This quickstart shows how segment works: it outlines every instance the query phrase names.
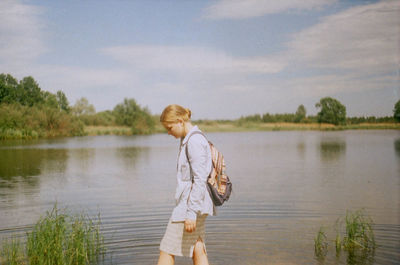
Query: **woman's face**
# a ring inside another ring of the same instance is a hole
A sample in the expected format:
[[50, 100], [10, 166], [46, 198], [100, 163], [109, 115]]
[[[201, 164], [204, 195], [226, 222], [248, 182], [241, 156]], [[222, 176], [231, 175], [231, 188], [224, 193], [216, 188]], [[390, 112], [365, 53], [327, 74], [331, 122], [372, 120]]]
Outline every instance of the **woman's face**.
[[177, 122], [175, 123], [168, 123], [164, 124], [164, 126], [167, 130], [169, 135], [171, 135], [175, 137], [176, 138], [180, 138], [184, 137], [184, 126], [183, 122]]

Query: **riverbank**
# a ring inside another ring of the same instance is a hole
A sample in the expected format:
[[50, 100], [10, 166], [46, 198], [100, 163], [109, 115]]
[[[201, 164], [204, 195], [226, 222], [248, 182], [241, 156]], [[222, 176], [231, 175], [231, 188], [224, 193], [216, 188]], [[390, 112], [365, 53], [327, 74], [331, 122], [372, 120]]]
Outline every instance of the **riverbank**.
[[[226, 121], [227, 122], [203, 121], [198, 122], [194, 121], [194, 124], [198, 125], [204, 132], [235, 132], [258, 131], [304, 131], [308, 130], [321, 131], [354, 130], [380, 130], [389, 129], [400, 130], [400, 123], [367, 123], [337, 126], [330, 124], [308, 123], [242, 123]], [[132, 135], [132, 131], [129, 127], [119, 126], [85, 126], [85, 135]], [[166, 132], [164, 128], [159, 124], [157, 124], [154, 133], [161, 133]]]
[[[242, 123], [231, 121], [218, 122], [214, 121], [204, 121], [196, 122], [193, 123], [197, 125], [205, 132], [239, 132], [262, 131], [331, 131], [354, 130], [400, 130], [400, 123], [368, 123], [344, 125], [337, 126], [330, 124], [308, 123], [249, 123], [251, 122]], [[135, 134], [129, 126], [84, 126], [83, 132], [78, 135], [84, 136], [87, 135], [91, 136], [102, 135], [121, 135], [130, 136]], [[67, 132], [59, 135], [54, 134], [40, 134], [35, 131], [10, 130], [0, 132], [0, 140], [8, 140], [31, 139], [62, 137], [72, 137]], [[154, 129], [153, 134], [160, 133], [166, 133], [166, 131], [161, 124], [156, 124]]]

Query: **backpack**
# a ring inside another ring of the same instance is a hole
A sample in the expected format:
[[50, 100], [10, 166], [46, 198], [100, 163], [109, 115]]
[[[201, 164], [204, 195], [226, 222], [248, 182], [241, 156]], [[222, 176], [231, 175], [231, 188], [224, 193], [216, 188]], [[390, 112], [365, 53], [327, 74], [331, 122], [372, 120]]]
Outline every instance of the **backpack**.
[[[231, 194], [232, 190], [232, 184], [229, 178], [225, 173], [225, 169], [226, 167], [225, 163], [224, 158], [221, 152], [217, 150], [213, 144], [208, 140], [202, 132], [196, 131], [189, 136], [185, 150], [186, 156], [190, 166], [191, 176], [192, 176], [192, 170], [188, 156], [188, 144], [190, 137], [195, 134], [199, 134], [203, 135], [206, 139], [210, 146], [211, 151], [212, 163], [212, 168], [207, 180], [207, 189], [213, 202], [215, 206], [221, 206], [224, 202], [228, 200]], [[195, 180], [192, 177], [192, 182]]]

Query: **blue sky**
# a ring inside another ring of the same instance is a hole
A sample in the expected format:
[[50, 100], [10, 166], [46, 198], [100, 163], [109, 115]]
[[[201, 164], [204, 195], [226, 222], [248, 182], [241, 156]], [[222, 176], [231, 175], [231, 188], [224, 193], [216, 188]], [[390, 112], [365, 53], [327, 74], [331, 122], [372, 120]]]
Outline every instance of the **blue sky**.
[[32, 1], [2, 0], [0, 4], [0, 72], [11, 74], [19, 79], [29, 75], [33, 76], [44, 90], [52, 91], [63, 90], [72, 105], [81, 97], [86, 97], [97, 111], [111, 109], [125, 98], [135, 98], [140, 105], [148, 107], [152, 113], [160, 113], [166, 105], [176, 103], [192, 109], [194, 119], [237, 118], [241, 116], [259, 113], [294, 113], [300, 104], [304, 104], [309, 115], [317, 113], [315, 105], [323, 96], [335, 97], [345, 105], [349, 116], [373, 115], [378, 116], [392, 115], [392, 110], [400, 95], [399, 63], [400, 19], [400, 1], [283, 0], [279, 1], [258, 0], [182, 1], [127, 1]]

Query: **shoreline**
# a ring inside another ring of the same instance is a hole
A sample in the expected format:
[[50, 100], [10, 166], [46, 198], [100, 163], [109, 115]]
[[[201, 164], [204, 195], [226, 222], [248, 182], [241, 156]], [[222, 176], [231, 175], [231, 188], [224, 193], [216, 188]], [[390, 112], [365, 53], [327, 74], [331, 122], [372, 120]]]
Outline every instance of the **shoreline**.
[[[193, 121], [193, 125], [197, 125], [205, 132], [245, 132], [268, 131], [334, 131], [357, 130], [400, 130], [400, 123], [366, 123], [358, 124], [340, 125], [336, 126], [331, 124], [307, 123], [257, 123], [245, 122], [241, 123], [234, 121], [225, 121], [221, 122], [213, 121]], [[119, 135], [120, 136], [130, 136], [134, 135], [131, 128], [126, 126], [84, 126], [84, 132], [81, 136]], [[0, 141], [15, 140], [49, 139], [64, 137], [76, 137], [72, 135], [43, 136], [36, 133], [24, 134], [18, 131], [15, 132], [11, 130], [13, 133], [9, 135], [3, 135], [0, 137]], [[154, 131], [147, 135], [163, 133], [167, 133], [161, 124], [156, 124]]]
[[[198, 122], [194, 121], [193, 124], [197, 125], [205, 132], [235, 132], [268, 131], [332, 131], [355, 130], [400, 130], [400, 123], [369, 123], [346, 125], [340, 125], [336, 126], [331, 124], [307, 123], [246, 123], [240, 125], [234, 122], [224, 122], [220, 123], [211, 121], [209, 122]], [[101, 135], [133, 135], [129, 127], [117, 126], [85, 126], [85, 133], [90, 136]], [[166, 131], [161, 125], [157, 125], [154, 132], [151, 134], [166, 133]]]

